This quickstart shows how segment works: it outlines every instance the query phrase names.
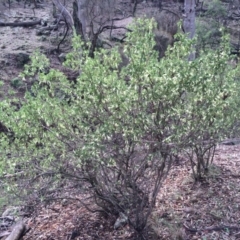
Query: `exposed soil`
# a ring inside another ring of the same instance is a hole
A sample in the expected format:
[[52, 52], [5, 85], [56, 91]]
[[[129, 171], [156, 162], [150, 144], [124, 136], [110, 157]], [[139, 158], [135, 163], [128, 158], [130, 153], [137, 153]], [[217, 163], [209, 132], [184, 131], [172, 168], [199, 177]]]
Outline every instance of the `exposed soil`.
[[[49, 49], [53, 48], [53, 43], [50, 37], [48, 39], [45, 37], [36, 35], [36, 31], [41, 25], [30, 27], [0, 27], [0, 50], [1, 48], [0, 57], [0, 79], [6, 81], [11, 79], [17, 76], [22, 69], [23, 66], [18, 66], [18, 59], [15, 57], [20, 53], [30, 54], [38, 48], [43, 49]], [[39, 8], [35, 9], [31, 6], [24, 7], [23, 3], [18, 3], [11, 4], [10, 10], [7, 5], [0, 4], [0, 22], [27, 22], [34, 21], [37, 19], [50, 20], [51, 14], [51, 8], [49, 3], [45, 3], [44, 8]]]

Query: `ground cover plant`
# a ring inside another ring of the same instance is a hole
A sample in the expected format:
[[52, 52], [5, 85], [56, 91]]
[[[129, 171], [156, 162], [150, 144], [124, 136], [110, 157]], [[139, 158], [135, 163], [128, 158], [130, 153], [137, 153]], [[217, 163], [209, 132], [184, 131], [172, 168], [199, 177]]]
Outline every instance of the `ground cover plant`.
[[158, 53], [153, 50], [155, 45], [153, 31], [156, 26], [154, 21], [139, 19], [133, 26], [123, 47], [123, 55], [129, 62], [122, 67], [122, 56], [118, 47], [108, 50], [100, 49], [96, 51], [93, 59], [89, 54], [86, 44], [76, 35], [73, 40], [73, 51], [67, 56], [66, 67], [82, 72], [75, 82], [70, 82], [63, 73], [54, 69], [50, 69], [48, 59], [38, 52], [31, 57], [31, 64], [27, 66], [22, 75], [23, 81], [31, 81], [24, 98], [16, 107], [12, 100], [6, 99], [0, 103], [1, 114], [0, 121], [4, 130], [1, 134], [1, 175], [18, 173], [21, 178], [6, 178], [6, 187], [33, 204], [39, 201], [48, 201], [65, 196], [61, 189], [73, 188], [77, 191], [87, 193], [94, 201], [96, 205], [80, 200], [89, 211], [99, 211], [107, 215], [112, 215], [116, 218], [122, 216], [135, 231], [138, 238], [145, 239], [147, 221], [155, 205], [156, 198], [167, 175], [178, 155], [184, 152], [190, 158], [194, 179], [199, 182], [208, 172], [217, 142], [229, 134], [229, 129], [238, 117], [239, 85], [236, 75], [239, 69], [228, 64], [230, 51], [227, 36], [223, 36], [221, 44], [217, 50], [199, 51], [199, 55], [194, 61], [187, 61], [196, 41], [188, 39], [183, 34], [177, 34], [174, 46], [168, 49], [164, 58], [159, 60]]

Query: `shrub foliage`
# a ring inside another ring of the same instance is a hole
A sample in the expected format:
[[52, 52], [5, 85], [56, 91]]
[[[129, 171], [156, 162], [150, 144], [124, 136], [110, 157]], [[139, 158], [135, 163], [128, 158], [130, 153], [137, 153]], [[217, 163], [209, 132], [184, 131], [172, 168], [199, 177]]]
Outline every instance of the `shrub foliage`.
[[[195, 40], [189, 40], [183, 35], [179, 34], [173, 47], [169, 48], [164, 58], [158, 60], [158, 53], [153, 50], [155, 44], [153, 33], [155, 22], [147, 20], [137, 20], [133, 26], [123, 47], [124, 57], [128, 59], [128, 64], [121, 68], [122, 57], [117, 46], [110, 50], [97, 50], [94, 58], [90, 58], [86, 47], [76, 35], [73, 39], [73, 50], [68, 56], [65, 65], [75, 71], [80, 69], [81, 73], [76, 82], [70, 82], [63, 73], [55, 69], [49, 69], [49, 60], [38, 52], [31, 57], [32, 62], [26, 68], [22, 76], [24, 80], [31, 78], [35, 81], [21, 101], [21, 107], [17, 109], [8, 98], [0, 103], [0, 121], [12, 134], [11, 139], [6, 131], [1, 133], [1, 176], [19, 171], [22, 177], [9, 185], [9, 189], [20, 189], [19, 195], [28, 197], [31, 201], [46, 200], [60, 196], [67, 197], [68, 189], [63, 194], [59, 188], [74, 188], [70, 191], [84, 192], [94, 199], [98, 210], [117, 216], [123, 214], [128, 217], [128, 222], [142, 238], [149, 214], [150, 215], [155, 203], [157, 194], [176, 156], [183, 151], [189, 156], [196, 181], [201, 179], [206, 172], [212, 159], [217, 142], [228, 134], [228, 129], [237, 118], [238, 96], [238, 83], [235, 77], [237, 70], [228, 64], [229, 58], [228, 36], [224, 36], [220, 47], [216, 50], [201, 51], [197, 59], [191, 62], [187, 60]], [[80, 200], [90, 210], [97, 209], [88, 201]]]

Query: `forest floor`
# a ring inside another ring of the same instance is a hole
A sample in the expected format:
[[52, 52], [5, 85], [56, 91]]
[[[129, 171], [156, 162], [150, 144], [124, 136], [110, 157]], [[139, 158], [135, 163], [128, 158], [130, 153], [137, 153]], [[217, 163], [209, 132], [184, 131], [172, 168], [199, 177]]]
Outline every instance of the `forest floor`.
[[[181, 159], [178, 165], [173, 166], [159, 193], [156, 207], [148, 222], [149, 230], [152, 233], [150, 239], [155, 240], [159, 239], [166, 240], [234, 240], [240, 239], [240, 145], [230, 146], [221, 145], [217, 147], [214, 162], [210, 169], [208, 178], [200, 183], [194, 183], [188, 161]], [[65, 200], [55, 201], [47, 206], [43, 206], [38, 209], [37, 214], [25, 220], [27, 226], [31, 230], [22, 238], [25, 240], [30, 240], [34, 239], [38, 240], [63, 239], [102, 240], [133, 239], [133, 233], [128, 225], [118, 230], [113, 229], [114, 219], [107, 219], [97, 213], [90, 213], [76, 200]], [[80, 199], [87, 198], [86, 194], [70, 197]]]

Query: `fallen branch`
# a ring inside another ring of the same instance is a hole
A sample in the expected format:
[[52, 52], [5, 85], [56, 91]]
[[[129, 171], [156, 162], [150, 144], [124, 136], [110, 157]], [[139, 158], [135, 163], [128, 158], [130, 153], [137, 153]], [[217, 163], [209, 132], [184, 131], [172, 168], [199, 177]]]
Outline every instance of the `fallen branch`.
[[16, 240], [20, 239], [25, 229], [25, 226], [23, 222], [21, 221], [19, 221], [14, 227], [12, 232], [11, 233], [6, 239], [7, 240]]
[[37, 35], [41, 35], [44, 34], [45, 31], [54, 31], [58, 29], [58, 25], [53, 25], [49, 26], [43, 27], [37, 30], [36, 33]]
[[44, 31], [51, 30], [49, 31], [53, 30], [57, 30], [58, 29], [58, 25], [56, 24], [57, 25], [52, 25], [44, 27], [43, 27], [39, 30]]
[[28, 22], [1, 22], [0, 20], [0, 27], [8, 27], [6, 26], [15, 27], [29, 27], [34, 26], [40, 24], [41, 24], [41, 20], [36, 20], [38, 21]]
[[231, 139], [227, 139], [221, 142], [220, 144], [223, 145], [230, 145], [231, 146], [232, 145], [236, 145], [240, 144], [240, 139], [238, 138], [235, 138]]

